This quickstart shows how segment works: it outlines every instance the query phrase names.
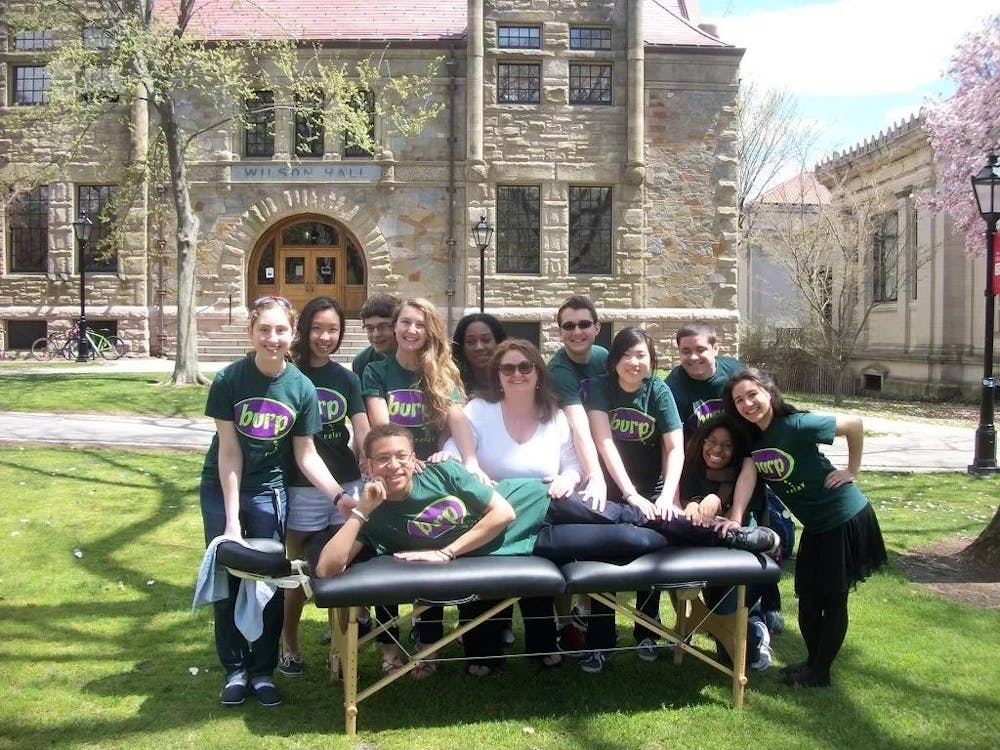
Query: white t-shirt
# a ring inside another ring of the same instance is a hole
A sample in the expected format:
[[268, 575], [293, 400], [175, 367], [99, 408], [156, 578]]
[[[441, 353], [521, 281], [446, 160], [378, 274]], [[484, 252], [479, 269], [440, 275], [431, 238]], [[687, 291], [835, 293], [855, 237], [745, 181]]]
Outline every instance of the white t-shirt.
[[[582, 469], [573, 445], [570, 427], [562, 411], [558, 410], [553, 419], [546, 423], [540, 423], [531, 438], [523, 443], [518, 443], [511, 438], [505, 427], [500, 403], [492, 403], [476, 398], [465, 404], [464, 410], [473, 428], [476, 452], [480, 467], [491, 478], [497, 481], [508, 478], [541, 478], [558, 475], [568, 470], [574, 470], [582, 475]], [[457, 457], [459, 453], [453, 440], [449, 440], [443, 448]]]

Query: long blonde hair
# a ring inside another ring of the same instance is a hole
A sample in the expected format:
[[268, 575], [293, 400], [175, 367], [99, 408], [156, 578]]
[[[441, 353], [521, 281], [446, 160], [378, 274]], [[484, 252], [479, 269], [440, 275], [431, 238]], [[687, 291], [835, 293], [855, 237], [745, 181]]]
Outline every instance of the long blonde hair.
[[424, 298], [407, 298], [401, 302], [393, 318], [394, 330], [402, 309], [409, 306], [422, 312], [427, 340], [425, 345], [418, 355], [418, 369], [421, 389], [424, 395], [427, 420], [440, 429], [446, 428], [448, 415], [456, 391], [462, 394], [461, 377], [451, 355], [451, 346], [440, 315], [433, 303]]

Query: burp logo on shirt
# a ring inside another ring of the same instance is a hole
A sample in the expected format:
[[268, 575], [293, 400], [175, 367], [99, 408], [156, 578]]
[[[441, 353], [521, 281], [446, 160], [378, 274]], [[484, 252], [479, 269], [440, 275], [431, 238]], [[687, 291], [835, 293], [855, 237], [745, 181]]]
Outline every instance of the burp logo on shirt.
[[721, 399], [708, 399], [710, 400], [699, 401], [694, 404], [693, 414], [697, 420], [697, 424], [701, 424], [714, 415], [721, 412], [723, 408]]
[[644, 441], [653, 434], [655, 427], [655, 421], [650, 415], [633, 408], [617, 408], [610, 413], [610, 424], [613, 437], [618, 440], [630, 442]]
[[427, 539], [435, 539], [455, 529], [463, 526], [469, 515], [467, 507], [459, 498], [452, 496], [447, 496], [431, 503], [414, 519], [407, 522], [407, 532], [409, 536]]
[[752, 451], [752, 457], [759, 475], [766, 481], [784, 481], [789, 477], [794, 468], [794, 460], [792, 456], [776, 448], [766, 448]]
[[407, 427], [421, 427], [424, 422], [423, 414], [424, 398], [423, 393], [419, 390], [405, 389], [401, 390], [389, 391], [387, 402], [390, 422]]
[[347, 405], [346, 399], [340, 392], [327, 388], [317, 387], [316, 391], [319, 404], [320, 414], [322, 423], [327, 425], [333, 423], [338, 422], [344, 419], [346, 415]]
[[265, 440], [276, 439], [288, 434], [295, 420], [296, 414], [290, 407], [276, 400], [265, 398], [255, 397], [237, 403], [234, 408], [236, 429], [240, 434], [253, 439]]

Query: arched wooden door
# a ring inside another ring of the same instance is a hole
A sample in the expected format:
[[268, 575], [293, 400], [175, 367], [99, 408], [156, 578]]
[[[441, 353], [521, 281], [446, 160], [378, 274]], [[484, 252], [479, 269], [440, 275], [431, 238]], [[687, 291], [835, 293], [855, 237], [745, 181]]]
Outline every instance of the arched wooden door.
[[279, 223], [263, 236], [252, 254], [249, 269], [248, 302], [271, 293], [287, 297], [298, 310], [312, 298], [324, 295], [334, 297], [344, 306], [346, 314], [355, 315], [365, 300], [365, 260], [356, 242], [343, 225], [327, 218], [310, 215], [300, 215]]

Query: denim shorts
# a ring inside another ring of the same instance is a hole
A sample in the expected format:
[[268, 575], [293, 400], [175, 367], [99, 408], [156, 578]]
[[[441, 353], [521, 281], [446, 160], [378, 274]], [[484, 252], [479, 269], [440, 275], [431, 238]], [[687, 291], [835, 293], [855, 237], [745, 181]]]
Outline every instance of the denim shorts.
[[[343, 521], [336, 507], [323, 492], [312, 486], [291, 486], [287, 488], [288, 494], [288, 510], [287, 529], [291, 531], [306, 532], [320, 531], [331, 525], [340, 525]], [[342, 485], [345, 494], [359, 500], [364, 484], [363, 480], [359, 479]]]

